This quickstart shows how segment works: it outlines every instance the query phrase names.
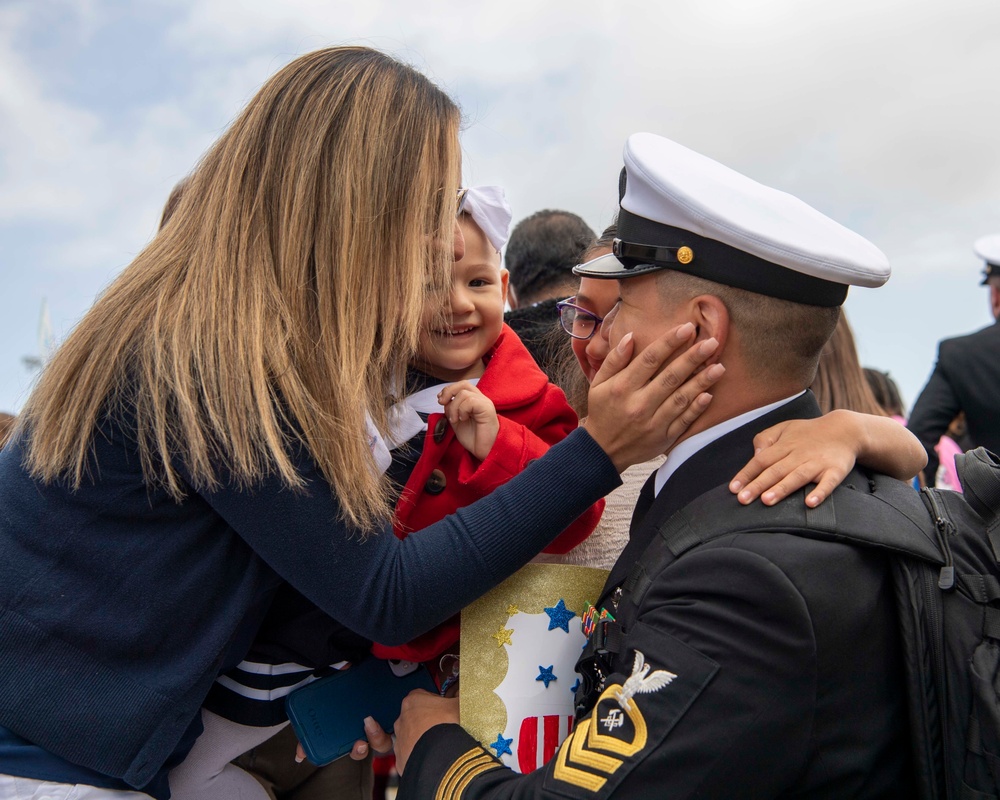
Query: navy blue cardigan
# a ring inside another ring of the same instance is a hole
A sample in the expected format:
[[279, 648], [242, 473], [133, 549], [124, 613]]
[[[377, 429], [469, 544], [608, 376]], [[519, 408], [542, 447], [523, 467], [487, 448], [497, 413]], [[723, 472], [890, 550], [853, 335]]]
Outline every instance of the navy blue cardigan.
[[446, 619], [524, 564], [589, 506], [621, 482], [613, 464], [583, 429], [575, 432], [490, 496], [406, 539], [396, 539], [390, 527], [365, 538], [339, 521], [337, 500], [313, 463], [305, 456], [297, 459], [307, 490], [293, 493], [272, 476], [251, 490], [230, 485], [213, 492], [192, 489], [181, 503], [143, 481], [134, 434], [109, 423], [94, 436], [91, 480], [75, 492], [58, 482], [43, 486], [23, 471], [21, 442], [13, 441], [0, 454], [0, 725], [68, 761], [141, 787], [157, 773], [194, 719], [227, 654], [245, 654], [272, 592], [285, 580], [332, 617], [363, 636], [392, 644], [405, 642]]

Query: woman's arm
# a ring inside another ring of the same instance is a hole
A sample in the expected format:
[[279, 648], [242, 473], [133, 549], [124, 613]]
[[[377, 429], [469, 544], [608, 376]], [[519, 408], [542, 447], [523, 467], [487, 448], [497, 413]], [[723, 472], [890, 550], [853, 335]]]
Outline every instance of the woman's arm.
[[733, 479], [729, 487], [742, 504], [749, 504], [759, 496], [764, 504], [771, 505], [810, 483], [817, 483], [816, 488], [806, 496], [806, 505], [816, 507], [836, 488], [857, 462], [871, 469], [904, 480], [911, 480], [926, 465], [926, 452], [914, 435], [893, 419], [843, 410], [836, 410], [816, 419], [783, 422], [760, 433], [754, 439], [756, 455]]
[[289, 492], [276, 477], [254, 490], [240, 491], [230, 488], [201, 495], [265, 562], [319, 608], [359, 634], [392, 645], [406, 642], [446, 619], [523, 565], [583, 510], [620, 483], [616, 468], [586, 431], [579, 430], [493, 494], [401, 540], [394, 535], [389, 525], [369, 534], [347, 526], [339, 517], [339, 505], [330, 488], [314, 466], [300, 465], [300, 472], [307, 481], [306, 492]]
[[[603, 399], [591, 397], [591, 427], [577, 430], [492, 494], [399, 541], [386, 523], [382, 530], [365, 535], [340, 521], [336, 499], [315, 466], [305, 457], [299, 467], [307, 487], [303, 493], [284, 489], [276, 476], [253, 490], [224, 489], [200, 494], [264, 561], [318, 607], [357, 633], [390, 645], [406, 642], [446, 619], [522, 566], [589, 506], [620, 483], [619, 469], [665, 451], [707, 405], [705, 390], [713, 381], [707, 370], [691, 375], [710, 353], [697, 346], [670, 362], [671, 357], [691, 339], [668, 333], [633, 360], [629, 341], [611, 355], [602, 369]], [[624, 398], [628, 412], [601, 405]]]
[[[549, 382], [543, 392], [528, 403], [493, 415], [497, 422], [497, 434], [488, 453], [480, 460], [466, 450], [458, 462], [457, 477], [465, 492], [464, 498], [479, 498], [487, 495], [521, 472], [531, 463], [545, 454], [551, 446], [565, 439], [579, 424], [577, 416], [565, 399], [563, 391]], [[596, 528], [604, 509], [604, 500], [598, 500], [578, 517], [543, 550], [547, 553], [566, 553], [588, 537]], [[447, 417], [456, 431], [459, 422], [449, 402], [447, 406]], [[423, 514], [423, 520], [434, 519]], [[446, 392], [453, 390], [454, 386], [448, 386]], [[415, 507], [420, 511], [420, 500]], [[489, 401], [484, 394], [483, 400]]]

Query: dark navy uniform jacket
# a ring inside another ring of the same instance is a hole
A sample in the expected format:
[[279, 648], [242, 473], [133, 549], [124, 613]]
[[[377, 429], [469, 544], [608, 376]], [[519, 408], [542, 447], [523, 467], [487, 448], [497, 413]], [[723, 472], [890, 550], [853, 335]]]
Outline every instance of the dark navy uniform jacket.
[[934, 446], [960, 411], [965, 412], [969, 437], [973, 446], [982, 446], [994, 452], [1000, 452], [1000, 322], [966, 336], [942, 340], [939, 345], [938, 359], [932, 374], [913, 407], [908, 424], [909, 429], [920, 439], [928, 453], [928, 464], [925, 471], [929, 484], [933, 485], [939, 461]]
[[[546, 766], [524, 777], [505, 768], [456, 724], [432, 727], [417, 743], [402, 778], [399, 797], [441, 800], [495, 798], [880, 798], [912, 796], [904, 689], [890, 574], [882, 554], [842, 544], [812, 540], [788, 534], [754, 534], [726, 536], [690, 551], [658, 574], [641, 602], [635, 623], [625, 633], [625, 646], [593, 712], [582, 720]], [[656, 525], [705, 491], [727, 482], [753, 454], [753, 434], [781, 420], [819, 416], [813, 395], [807, 394], [704, 447], [677, 470], [652, 504], [612, 572], [602, 601], [605, 605], [654, 534]], [[742, 510], [733, 497], [733, 514]]]

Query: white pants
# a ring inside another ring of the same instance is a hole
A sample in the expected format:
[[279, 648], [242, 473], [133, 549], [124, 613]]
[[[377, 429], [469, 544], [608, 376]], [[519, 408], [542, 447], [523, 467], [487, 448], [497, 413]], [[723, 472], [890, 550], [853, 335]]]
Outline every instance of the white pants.
[[[268, 794], [258, 781], [244, 770], [230, 763], [235, 758], [268, 740], [287, 725], [287, 721], [279, 725], [265, 728], [246, 726], [225, 719], [203, 708], [201, 712], [204, 730], [183, 762], [169, 772], [168, 777], [172, 800], [268, 800]], [[290, 749], [287, 756], [290, 761], [294, 759], [295, 751]]]
[[150, 796], [142, 792], [107, 789], [79, 784], [64, 784], [5, 775], [0, 774], [0, 800], [151, 800]]

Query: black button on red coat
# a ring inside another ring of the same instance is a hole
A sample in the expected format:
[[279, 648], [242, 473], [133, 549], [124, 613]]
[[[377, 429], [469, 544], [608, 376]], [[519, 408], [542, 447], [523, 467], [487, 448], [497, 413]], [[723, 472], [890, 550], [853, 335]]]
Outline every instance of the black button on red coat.
[[437, 495], [441, 493], [445, 490], [447, 483], [446, 477], [443, 471], [439, 469], [435, 469], [431, 473], [426, 482], [424, 488], [426, 492], [432, 495]]
[[448, 428], [448, 423], [446, 418], [442, 416], [438, 420], [435, 425], [433, 433], [433, 439], [436, 444], [441, 444], [443, 441]]

